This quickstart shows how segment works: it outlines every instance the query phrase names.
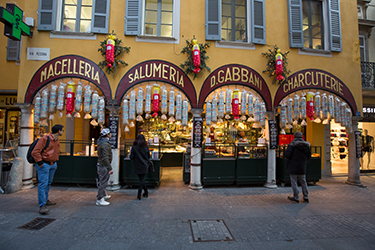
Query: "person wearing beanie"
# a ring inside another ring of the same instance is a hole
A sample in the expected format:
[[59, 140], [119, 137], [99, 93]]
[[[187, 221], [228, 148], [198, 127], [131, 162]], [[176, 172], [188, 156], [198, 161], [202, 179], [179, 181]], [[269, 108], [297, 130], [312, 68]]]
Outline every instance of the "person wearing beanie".
[[107, 186], [109, 178], [109, 175], [114, 174], [111, 166], [112, 156], [112, 151], [111, 146], [109, 142], [109, 138], [111, 138], [111, 134], [109, 128], [104, 128], [101, 132], [99, 138], [97, 142], [97, 149], [98, 157], [97, 170], [98, 178], [97, 183], [98, 189], [96, 205], [100, 206], [109, 205], [110, 203], [106, 201], [112, 196], [107, 195], [105, 190]]
[[291, 184], [293, 191], [293, 196], [288, 196], [289, 200], [299, 203], [299, 193], [297, 181], [299, 180], [301, 184], [303, 196], [303, 201], [308, 203], [309, 202], [307, 185], [306, 180], [306, 169], [307, 161], [311, 156], [311, 152], [310, 143], [303, 140], [303, 134], [300, 132], [295, 132], [294, 135], [294, 139], [288, 146], [285, 152], [285, 156], [288, 160], [287, 165], [287, 172], [290, 174]]

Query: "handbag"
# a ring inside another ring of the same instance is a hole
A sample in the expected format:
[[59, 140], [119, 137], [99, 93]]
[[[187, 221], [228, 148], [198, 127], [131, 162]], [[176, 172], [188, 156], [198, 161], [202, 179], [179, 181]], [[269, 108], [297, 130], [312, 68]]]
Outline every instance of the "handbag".
[[148, 172], [155, 172], [154, 165], [151, 159], [150, 161], [149, 159], [148, 164]]

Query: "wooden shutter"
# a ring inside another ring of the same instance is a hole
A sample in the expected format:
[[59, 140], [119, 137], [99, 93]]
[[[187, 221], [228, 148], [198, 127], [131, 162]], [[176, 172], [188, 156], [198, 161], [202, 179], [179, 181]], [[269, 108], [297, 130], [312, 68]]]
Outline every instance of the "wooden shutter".
[[252, 0], [251, 3], [251, 35], [252, 43], [262, 44], [266, 44], [266, 40], [265, 13], [265, 0]]
[[205, 9], [206, 20], [205, 27], [205, 39], [208, 40], [221, 40], [221, 0], [206, 0]]
[[93, 0], [93, 5], [92, 12], [93, 10], [92, 17], [92, 27], [91, 32], [96, 33], [108, 34], [109, 20], [110, 0]]
[[302, 11], [302, 0], [288, 0], [288, 6], [289, 28], [289, 46], [292, 48], [303, 48], [303, 42]]
[[7, 58], [5, 58], [9, 61], [20, 61], [20, 39], [19, 41], [8, 38], [7, 53]]
[[125, 20], [125, 35], [140, 35], [141, 31], [141, 27], [142, 7], [142, 0], [128, 0], [126, 1]]
[[341, 33], [340, 12], [340, 5], [339, 0], [329, 0], [329, 24], [330, 44], [330, 50], [333, 51], [342, 52]]
[[55, 29], [55, 25], [56, 19], [55, 21], [56, 11], [56, 1], [54, 0], [39, 0], [39, 6], [38, 21], [38, 25], [37, 29], [40, 30], [53, 30]]

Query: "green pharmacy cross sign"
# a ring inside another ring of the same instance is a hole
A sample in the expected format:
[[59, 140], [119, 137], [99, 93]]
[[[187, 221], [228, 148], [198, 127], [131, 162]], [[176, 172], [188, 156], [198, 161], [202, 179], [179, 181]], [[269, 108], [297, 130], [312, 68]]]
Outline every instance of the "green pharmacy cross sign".
[[14, 4], [6, 4], [6, 8], [2, 7], [0, 7], [0, 21], [4, 23], [5, 25], [4, 31], [4, 35], [12, 39], [13, 40], [20, 40], [21, 36], [21, 34], [24, 35], [28, 35], [26, 36], [32, 37], [32, 32], [30, 31], [30, 27], [25, 23], [23, 21], [23, 12], [19, 7]]

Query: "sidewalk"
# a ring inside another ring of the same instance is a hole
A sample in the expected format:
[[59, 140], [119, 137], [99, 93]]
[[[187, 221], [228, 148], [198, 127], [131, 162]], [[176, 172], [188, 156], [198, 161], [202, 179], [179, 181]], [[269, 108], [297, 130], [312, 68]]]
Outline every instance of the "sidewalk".
[[[50, 199], [58, 204], [50, 207], [50, 213], [44, 217], [38, 213], [37, 196], [37, 187], [12, 194], [0, 195], [0, 249], [158, 249], [321, 249], [375, 249], [375, 174], [361, 174], [361, 181], [368, 188], [361, 188], [345, 184], [346, 177], [323, 178], [316, 186], [309, 186], [310, 203], [295, 204], [286, 199], [291, 193], [291, 187], [280, 187], [276, 189], [269, 189], [262, 187], [218, 187], [206, 188], [201, 191], [193, 191], [183, 184], [181, 168], [169, 168], [164, 173], [160, 187], [150, 190], [149, 199], [136, 200], [137, 189], [122, 189], [116, 192], [111, 192], [111, 205], [104, 207], [95, 206], [96, 188], [53, 186], [50, 192]], [[29, 230], [17, 228], [39, 217], [57, 219], [40, 230]]]

